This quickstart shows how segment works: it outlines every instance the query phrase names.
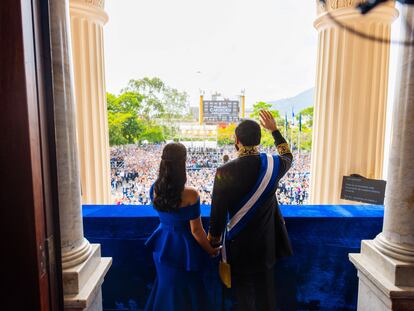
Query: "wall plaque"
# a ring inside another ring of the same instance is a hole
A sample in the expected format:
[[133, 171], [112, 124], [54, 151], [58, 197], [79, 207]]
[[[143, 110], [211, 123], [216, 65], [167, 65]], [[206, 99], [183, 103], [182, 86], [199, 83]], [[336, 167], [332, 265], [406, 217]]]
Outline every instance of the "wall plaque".
[[360, 202], [379, 205], [383, 205], [384, 203], [385, 190], [386, 186], [386, 181], [382, 180], [369, 179], [358, 175], [353, 175], [349, 176], [344, 176], [343, 179], [341, 194], [341, 199], [343, 199]]

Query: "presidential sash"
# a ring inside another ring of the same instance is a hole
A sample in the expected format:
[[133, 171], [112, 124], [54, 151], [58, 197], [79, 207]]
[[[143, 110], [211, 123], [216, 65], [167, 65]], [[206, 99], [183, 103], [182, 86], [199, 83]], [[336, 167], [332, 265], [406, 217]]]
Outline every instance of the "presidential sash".
[[261, 166], [258, 180], [253, 188], [240, 202], [238, 211], [228, 222], [224, 233], [223, 242], [223, 246], [221, 252], [222, 259], [219, 265], [219, 274], [222, 281], [227, 288], [231, 288], [231, 268], [228, 262], [226, 247], [226, 240], [232, 239], [246, 226], [262, 203], [267, 199], [269, 194], [273, 190], [276, 183], [279, 169], [279, 157], [260, 153], [261, 162]]

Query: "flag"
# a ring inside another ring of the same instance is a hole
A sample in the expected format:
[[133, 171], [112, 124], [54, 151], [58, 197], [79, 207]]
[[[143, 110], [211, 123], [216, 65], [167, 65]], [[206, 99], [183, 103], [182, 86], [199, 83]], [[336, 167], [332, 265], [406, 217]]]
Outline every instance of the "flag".
[[285, 129], [287, 132], [288, 128], [288, 122], [287, 113], [285, 113]]
[[302, 115], [300, 112], [299, 117], [299, 130], [301, 133], [302, 129]]
[[292, 106], [292, 120], [291, 125], [294, 126], [294, 118], [295, 116], [294, 111]]

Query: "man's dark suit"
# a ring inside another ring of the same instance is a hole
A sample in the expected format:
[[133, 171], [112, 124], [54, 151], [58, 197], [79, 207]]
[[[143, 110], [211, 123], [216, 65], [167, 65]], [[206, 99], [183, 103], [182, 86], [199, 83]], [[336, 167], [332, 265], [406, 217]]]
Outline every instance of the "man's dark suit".
[[[255, 305], [265, 310], [274, 310], [273, 269], [276, 259], [291, 255], [292, 251], [290, 243], [283, 218], [279, 209], [275, 194], [277, 187], [277, 182], [274, 189], [266, 200], [257, 210], [252, 218], [243, 230], [232, 240], [226, 242], [229, 262], [231, 266], [232, 282], [236, 292], [241, 310], [256, 310]], [[227, 214], [231, 218], [237, 211], [237, 207], [242, 198], [250, 192], [258, 179], [261, 164], [260, 155], [251, 155], [238, 158], [225, 164], [217, 169], [213, 191], [209, 234], [213, 237], [221, 237], [227, 222]], [[290, 151], [279, 156], [279, 166], [278, 181], [290, 169], [293, 157]], [[286, 142], [278, 130], [272, 133], [276, 146], [286, 146]]]

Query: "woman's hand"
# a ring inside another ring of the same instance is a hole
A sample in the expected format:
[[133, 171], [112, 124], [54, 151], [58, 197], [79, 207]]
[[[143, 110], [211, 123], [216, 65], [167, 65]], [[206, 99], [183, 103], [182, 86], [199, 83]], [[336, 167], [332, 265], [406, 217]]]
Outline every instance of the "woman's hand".
[[259, 114], [260, 118], [260, 123], [262, 127], [270, 131], [271, 132], [278, 130], [275, 119], [274, 118], [272, 114], [267, 110], [261, 110]]
[[221, 248], [221, 246], [217, 247], [212, 247], [207, 237], [206, 231], [205, 233], [200, 216], [198, 218], [191, 220], [190, 221], [191, 232], [193, 236], [195, 239], [199, 244], [210, 256], [214, 258], [214, 257], [218, 256]]

